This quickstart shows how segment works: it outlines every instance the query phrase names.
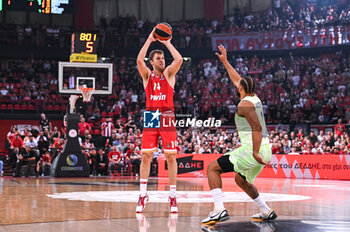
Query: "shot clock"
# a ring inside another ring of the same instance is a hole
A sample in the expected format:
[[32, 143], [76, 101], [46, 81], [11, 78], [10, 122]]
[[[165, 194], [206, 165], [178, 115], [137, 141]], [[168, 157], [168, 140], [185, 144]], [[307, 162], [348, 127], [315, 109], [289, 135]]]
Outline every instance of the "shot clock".
[[76, 32], [72, 34], [71, 47], [71, 54], [70, 61], [73, 62], [97, 62], [97, 53], [96, 55], [97, 49], [98, 39], [97, 34], [93, 33], [88, 33]]
[[97, 44], [97, 34], [91, 33], [83, 33], [77, 32], [73, 34], [72, 35], [72, 42], [71, 53], [75, 53], [92, 54], [96, 54]]

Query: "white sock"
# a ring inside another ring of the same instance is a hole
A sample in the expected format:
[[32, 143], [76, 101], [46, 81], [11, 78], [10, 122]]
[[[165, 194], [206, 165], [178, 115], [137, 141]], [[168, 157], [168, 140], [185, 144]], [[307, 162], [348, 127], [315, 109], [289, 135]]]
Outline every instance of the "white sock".
[[140, 194], [141, 196], [145, 196], [147, 191], [147, 183], [148, 179], [140, 179]]
[[257, 198], [253, 199], [257, 205], [260, 209], [262, 213], [267, 214], [268, 214], [271, 209], [271, 208], [268, 207], [268, 206], [262, 197], [259, 195]]
[[170, 185], [170, 189], [169, 196], [172, 197], [176, 197], [176, 185]]
[[214, 204], [216, 210], [220, 210], [224, 209], [223, 198], [222, 192], [220, 188], [215, 188], [210, 191], [212, 195], [214, 203]]

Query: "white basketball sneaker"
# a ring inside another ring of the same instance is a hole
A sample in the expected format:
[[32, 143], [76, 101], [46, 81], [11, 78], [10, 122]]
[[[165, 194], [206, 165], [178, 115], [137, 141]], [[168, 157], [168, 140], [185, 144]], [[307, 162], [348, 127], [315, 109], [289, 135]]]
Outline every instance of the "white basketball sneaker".
[[169, 197], [170, 208], [170, 212], [173, 213], [178, 213], [178, 207], [176, 199], [176, 197]]
[[218, 210], [215, 209], [209, 213], [208, 217], [203, 220], [202, 219], [202, 224], [209, 225], [216, 224], [214, 223], [225, 221], [229, 219], [229, 217], [228, 213], [226, 209]]
[[263, 214], [262, 212], [258, 214], [253, 215], [251, 218], [253, 221], [271, 221], [276, 219], [277, 217], [277, 215], [273, 209], [271, 209], [268, 214]]
[[146, 194], [145, 196], [141, 196], [141, 194], [139, 197], [138, 204], [136, 208], [136, 213], [140, 213], [144, 211], [142, 210], [144, 210], [149, 199], [148, 195]]

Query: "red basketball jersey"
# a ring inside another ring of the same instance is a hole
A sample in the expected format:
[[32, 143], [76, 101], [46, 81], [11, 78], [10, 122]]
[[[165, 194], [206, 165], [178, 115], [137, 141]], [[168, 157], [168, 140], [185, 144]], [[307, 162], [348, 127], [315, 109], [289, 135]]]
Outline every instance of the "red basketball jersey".
[[149, 77], [149, 79], [145, 90], [146, 92], [146, 110], [151, 111], [156, 111], [157, 109], [161, 112], [170, 111], [174, 112], [173, 96], [173, 92], [174, 90], [170, 85], [167, 80], [163, 73], [159, 76], [156, 76], [152, 71]]

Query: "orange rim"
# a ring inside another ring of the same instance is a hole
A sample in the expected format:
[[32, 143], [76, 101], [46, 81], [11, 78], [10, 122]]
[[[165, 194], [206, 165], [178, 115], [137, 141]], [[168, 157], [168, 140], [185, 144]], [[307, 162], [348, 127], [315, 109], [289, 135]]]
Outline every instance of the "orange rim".
[[86, 93], [90, 91], [93, 91], [95, 89], [93, 88], [84, 88], [80, 87], [79, 89], [84, 93]]

